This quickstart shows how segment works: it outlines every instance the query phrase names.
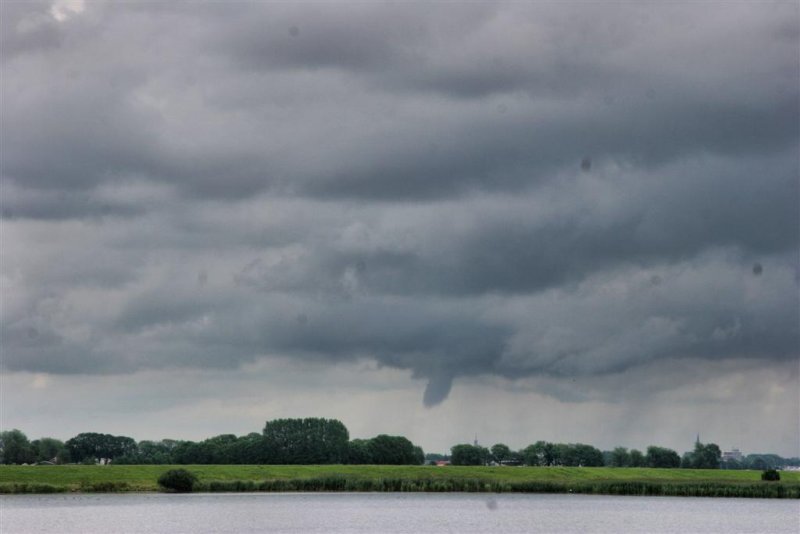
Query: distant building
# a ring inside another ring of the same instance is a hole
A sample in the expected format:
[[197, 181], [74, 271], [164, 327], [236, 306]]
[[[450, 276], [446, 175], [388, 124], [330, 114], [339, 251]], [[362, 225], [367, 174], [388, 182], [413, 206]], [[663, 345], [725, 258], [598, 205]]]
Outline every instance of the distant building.
[[734, 460], [738, 462], [742, 461], [744, 457], [742, 453], [736, 448], [734, 448], [730, 451], [724, 451], [722, 454], [722, 461], [729, 461]]
[[450, 465], [450, 461], [444, 460], [438, 460], [440, 461], [436, 461], [436, 466], [448, 466]]

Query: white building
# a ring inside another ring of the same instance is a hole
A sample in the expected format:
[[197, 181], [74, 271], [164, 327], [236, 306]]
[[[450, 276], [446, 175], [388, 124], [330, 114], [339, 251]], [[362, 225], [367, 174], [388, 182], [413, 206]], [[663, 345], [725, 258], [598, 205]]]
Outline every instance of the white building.
[[736, 448], [734, 448], [730, 451], [724, 451], [722, 454], [722, 461], [729, 461], [734, 460], [738, 462], [742, 461], [744, 457], [742, 453]]

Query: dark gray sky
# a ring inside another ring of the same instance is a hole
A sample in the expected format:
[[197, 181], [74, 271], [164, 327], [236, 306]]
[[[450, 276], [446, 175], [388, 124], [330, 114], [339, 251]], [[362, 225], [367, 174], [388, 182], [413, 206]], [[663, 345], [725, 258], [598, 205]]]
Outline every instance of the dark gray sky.
[[687, 451], [697, 434], [726, 448], [800, 455], [798, 128], [800, 22], [797, 2], [354, 4], [106, 2], [2, 3], [2, 331], [2, 427], [69, 438], [81, 430], [120, 433], [139, 438], [202, 438], [221, 433], [259, 431], [266, 419], [291, 416], [336, 416], [359, 438], [383, 432], [404, 434], [431, 451], [473, 439], [521, 447], [539, 439], [588, 442], [601, 447], [663, 445]]

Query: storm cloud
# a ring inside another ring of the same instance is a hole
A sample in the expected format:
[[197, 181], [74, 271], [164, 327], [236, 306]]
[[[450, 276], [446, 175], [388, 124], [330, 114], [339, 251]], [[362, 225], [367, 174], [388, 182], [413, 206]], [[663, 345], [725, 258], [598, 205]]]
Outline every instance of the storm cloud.
[[[3, 280], [2, 367], [7, 372], [114, 375], [179, 368], [235, 370], [272, 357], [319, 363], [371, 361], [427, 381], [423, 404], [433, 407], [446, 399], [454, 383], [469, 376], [543, 380], [602, 377], [685, 360], [715, 366], [730, 360], [780, 367], [798, 357], [798, 112], [798, 6], [792, 3], [624, 4], [235, 4], [59, 2], [2, 4], [2, 276]], [[548, 386], [548, 395], [575, 399], [574, 389]]]

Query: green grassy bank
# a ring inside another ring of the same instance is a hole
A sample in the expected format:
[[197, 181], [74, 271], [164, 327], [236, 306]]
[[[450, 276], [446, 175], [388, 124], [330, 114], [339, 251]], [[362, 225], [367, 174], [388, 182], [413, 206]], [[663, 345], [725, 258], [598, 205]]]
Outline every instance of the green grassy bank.
[[195, 491], [435, 491], [622, 494], [631, 495], [662, 495], [800, 498], [800, 472], [781, 472], [781, 482], [762, 482], [758, 471], [694, 470], [687, 469], [528, 467], [343, 466], [339, 465], [309, 466], [207, 465], [184, 466], [146, 465], [92, 466], [70, 465], [66, 466], [0, 466], [0, 493], [98, 492], [119, 491], [158, 491], [157, 478], [167, 470], [178, 467], [187, 468], [199, 477]]

